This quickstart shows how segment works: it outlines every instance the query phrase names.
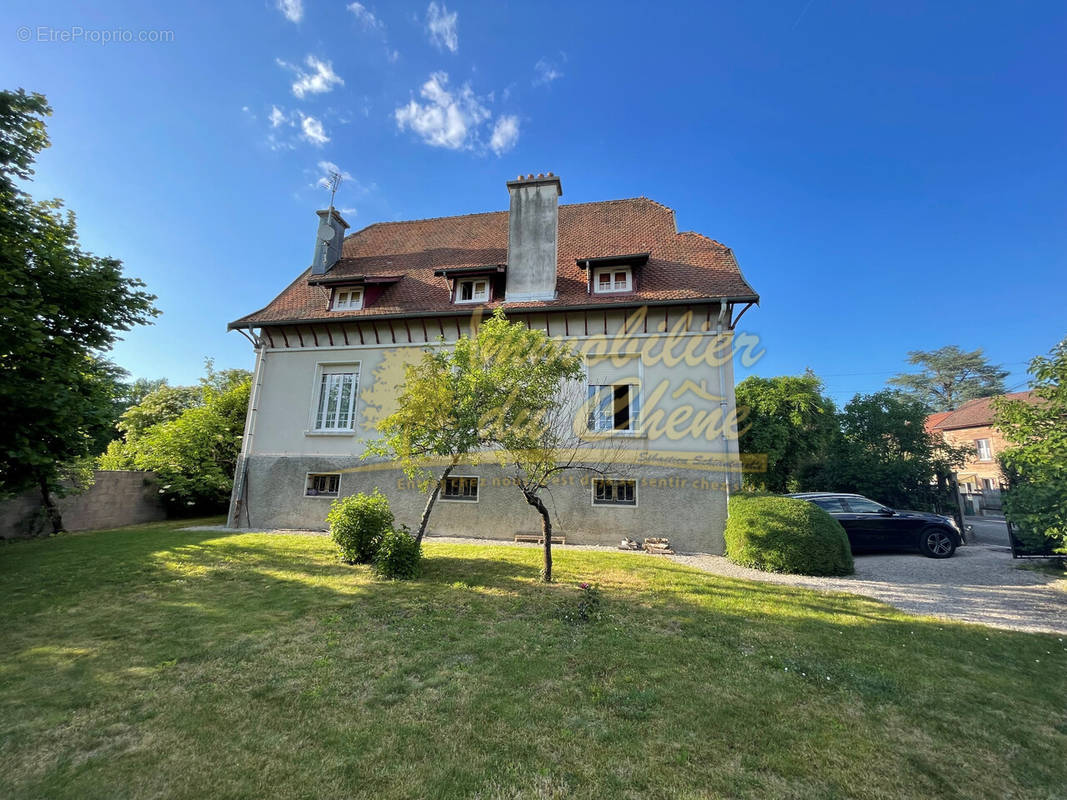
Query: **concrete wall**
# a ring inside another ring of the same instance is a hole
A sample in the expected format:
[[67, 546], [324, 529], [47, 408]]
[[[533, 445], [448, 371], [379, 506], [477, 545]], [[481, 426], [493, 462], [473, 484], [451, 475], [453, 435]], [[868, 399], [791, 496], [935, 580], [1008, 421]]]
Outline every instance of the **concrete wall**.
[[[133, 471], [96, 471], [94, 484], [83, 493], [56, 499], [66, 530], [73, 531], [110, 528], [163, 520], [166, 516], [158, 491], [158, 483], [154, 473]], [[33, 491], [0, 503], [0, 538], [23, 538], [52, 532], [43, 515], [39, 492]]]
[[[626, 452], [611, 461], [620, 464], [615, 476], [638, 480], [638, 508], [592, 508], [589, 482], [556, 486], [551, 497], [569, 541], [616, 542], [623, 536], [667, 535], [682, 550], [721, 552], [725, 512], [725, 480], [738, 484], [732, 360], [733, 333], [715, 334], [717, 306], [654, 310], [636, 321], [616, 310], [571, 314], [530, 314], [525, 321], [555, 337], [565, 338], [586, 355], [591, 374], [607, 355], [620, 357], [616, 372], [625, 372], [640, 385], [642, 426], [635, 435], [610, 435], [594, 446]], [[474, 321], [449, 318], [397, 324], [363, 323], [360, 330], [272, 333], [261, 352], [245, 442], [246, 471], [239, 470], [237, 487], [247, 475], [246, 495], [237, 521], [231, 504], [231, 526], [275, 528], [323, 528], [329, 499], [304, 496], [307, 472], [341, 472], [342, 496], [379, 487], [391, 497], [399, 520], [414, 526], [425, 499], [419, 491], [404, 485], [399, 472], [380, 469], [360, 460], [367, 441], [376, 437], [375, 423], [393, 411], [406, 364], [420, 358], [427, 345], [443, 334], [446, 346], [471, 330]], [[538, 529], [539, 519], [514, 488], [501, 485], [505, 476], [496, 467], [484, 464], [463, 473], [482, 477], [480, 502], [473, 507], [448, 502], [435, 510], [431, 528], [437, 533], [511, 538], [515, 532]], [[314, 432], [312, 417], [323, 365], [358, 364], [360, 374], [354, 431], [341, 434]], [[725, 460], [735, 465], [728, 473], [721, 467]], [[579, 481], [580, 472], [566, 478]]]

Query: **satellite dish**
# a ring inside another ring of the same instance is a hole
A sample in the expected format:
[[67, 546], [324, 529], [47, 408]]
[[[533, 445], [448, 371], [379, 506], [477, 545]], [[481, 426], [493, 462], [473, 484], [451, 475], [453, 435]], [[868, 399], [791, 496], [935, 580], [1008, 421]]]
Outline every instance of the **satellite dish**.
[[335, 230], [329, 225], [324, 223], [319, 226], [317, 234], [319, 239], [324, 242], [329, 242], [335, 237]]

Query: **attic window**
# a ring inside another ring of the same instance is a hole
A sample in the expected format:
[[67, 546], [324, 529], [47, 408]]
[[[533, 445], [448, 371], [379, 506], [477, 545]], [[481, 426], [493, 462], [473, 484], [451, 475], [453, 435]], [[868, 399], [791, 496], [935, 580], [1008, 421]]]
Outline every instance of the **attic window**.
[[627, 292], [632, 291], [632, 273], [630, 267], [604, 267], [593, 270], [593, 292], [598, 293]]
[[489, 280], [486, 278], [479, 278], [470, 280], [462, 280], [457, 282], [455, 293], [455, 303], [468, 303], [487, 302], [489, 299]]
[[355, 288], [336, 289], [333, 291], [332, 306], [332, 310], [358, 310], [363, 308], [363, 287], [357, 287]]

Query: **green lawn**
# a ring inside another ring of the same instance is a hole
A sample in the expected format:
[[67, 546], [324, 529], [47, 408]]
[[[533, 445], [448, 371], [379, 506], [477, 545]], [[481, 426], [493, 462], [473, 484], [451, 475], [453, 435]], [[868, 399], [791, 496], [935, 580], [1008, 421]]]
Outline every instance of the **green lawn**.
[[[342, 566], [324, 537], [180, 531], [171, 523], [0, 546], [0, 595], [5, 605], [0, 643], [0, 798], [386, 798], [1021, 797], [1064, 798], [1067, 786], [1067, 644], [1054, 636], [1019, 634], [908, 616], [874, 601], [713, 577], [656, 557], [557, 549], [557, 585], [538, 585], [539, 552], [535, 549], [427, 544], [424, 578], [411, 583], [377, 583], [366, 568]], [[559, 599], [578, 596], [578, 581], [596, 581], [605, 595], [602, 621], [577, 627], [558, 621]]]

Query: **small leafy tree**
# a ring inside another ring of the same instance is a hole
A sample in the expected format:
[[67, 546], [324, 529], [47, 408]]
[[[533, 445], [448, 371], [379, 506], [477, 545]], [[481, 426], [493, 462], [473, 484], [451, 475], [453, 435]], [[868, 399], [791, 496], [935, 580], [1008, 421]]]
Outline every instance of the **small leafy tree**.
[[1037, 404], [1003, 398], [994, 399], [994, 423], [1011, 446], [998, 457], [1010, 488], [1004, 500], [1006, 516], [1018, 527], [1020, 537], [1040, 550], [1051, 544], [1052, 553], [1067, 554], [1067, 337], [1052, 349], [1047, 357], [1038, 356], [1030, 362], [1029, 371], [1034, 377], [1033, 390], [1038, 399]]
[[393, 525], [394, 519], [388, 499], [376, 488], [371, 495], [361, 493], [333, 501], [326, 518], [330, 528], [331, 537], [338, 546], [343, 562], [351, 564], [370, 563], [374, 561], [383, 538]]
[[74, 217], [58, 200], [35, 201], [14, 182], [31, 178], [36, 154], [49, 145], [44, 120], [52, 112], [43, 95], [0, 91], [0, 495], [37, 488], [54, 531], [62, 530], [62, 519], [51, 494], [63, 491], [63, 479], [72, 466], [96, 455], [115, 418], [119, 370], [102, 357], [122, 332], [147, 322], [158, 312], [140, 280], [123, 277], [120, 261], [81, 250]]
[[739, 449], [742, 454], [767, 455], [767, 469], [765, 473], [745, 472], [744, 479], [746, 486], [781, 493], [797, 487], [801, 472], [817, 462], [832, 441], [836, 428], [836, 410], [832, 401], [823, 395], [821, 382], [810, 369], [804, 375], [767, 378], [750, 376], [736, 386], [736, 402], [738, 409], [748, 408], [746, 424], [739, 437]]
[[989, 363], [981, 348], [969, 352], [961, 350], [958, 346], [950, 345], [931, 351], [911, 351], [908, 355], [909, 363], [924, 367], [919, 373], [902, 373], [890, 379], [888, 384], [898, 388], [902, 393], [919, 401], [930, 411], [944, 411], [953, 410], [966, 401], [983, 397], [988, 397], [1004, 393], [1004, 379], [1009, 373], [998, 366]]

